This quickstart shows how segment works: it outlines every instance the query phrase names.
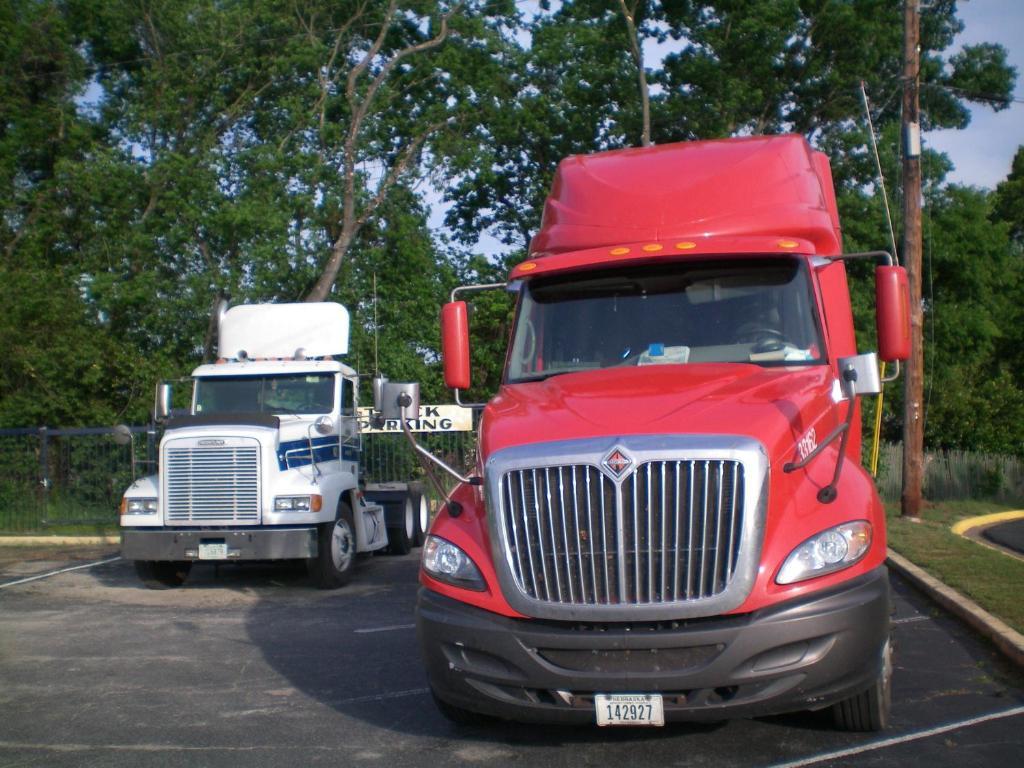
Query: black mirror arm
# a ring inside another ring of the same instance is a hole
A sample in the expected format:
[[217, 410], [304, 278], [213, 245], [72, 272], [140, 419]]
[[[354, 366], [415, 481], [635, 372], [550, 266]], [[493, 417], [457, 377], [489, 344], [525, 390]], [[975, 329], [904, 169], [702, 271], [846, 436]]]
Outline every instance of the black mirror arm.
[[421, 466], [437, 493], [447, 506], [449, 513], [452, 517], [458, 517], [462, 512], [462, 505], [451, 499], [431, 467], [431, 462], [437, 465], [460, 482], [472, 485], [482, 485], [482, 479], [475, 476], [465, 477], [445, 462], [418, 444], [409, 427], [403, 411], [407, 403], [400, 403], [403, 407], [400, 417], [401, 427], [412, 448]]
[[855, 383], [857, 378], [856, 371], [851, 367], [842, 372], [843, 381], [849, 400], [849, 404], [844, 422], [837, 426], [822, 443], [799, 462], [790, 462], [783, 466], [783, 472], [789, 473], [805, 466], [838, 437], [841, 437], [835, 470], [831, 482], [817, 493], [818, 501], [825, 504], [833, 502], [837, 497], [837, 485], [845, 458], [851, 427], [856, 405], [856, 390]]

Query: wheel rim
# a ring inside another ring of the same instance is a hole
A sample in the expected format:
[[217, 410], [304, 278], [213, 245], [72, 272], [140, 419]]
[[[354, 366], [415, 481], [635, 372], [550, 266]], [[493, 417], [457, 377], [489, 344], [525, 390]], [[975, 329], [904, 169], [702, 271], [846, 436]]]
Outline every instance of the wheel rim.
[[347, 521], [339, 518], [335, 523], [332, 533], [331, 542], [331, 552], [332, 562], [336, 570], [341, 571], [347, 570], [354, 556], [354, 542], [351, 529]]
[[413, 539], [415, 535], [415, 520], [412, 502], [410, 498], [406, 496], [405, 503], [405, 509], [404, 520], [406, 535], [409, 540]]
[[429, 527], [429, 508], [426, 496], [422, 495], [419, 498], [419, 529], [422, 533], [426, 533]]

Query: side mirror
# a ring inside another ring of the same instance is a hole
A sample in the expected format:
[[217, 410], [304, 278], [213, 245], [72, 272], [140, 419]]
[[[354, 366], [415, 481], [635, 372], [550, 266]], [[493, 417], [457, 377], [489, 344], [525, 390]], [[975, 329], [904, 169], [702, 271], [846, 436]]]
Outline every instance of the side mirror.
[[119, 445], [126, 445], [132, 442], [132, 434], [130, 428], [124, 424], [119, 424], [114, 426], [112, 432], [112, 437], [115, 443]]
[[163, 382], [157, 385], [154, 409], [154, 416], [156, 421], [164, 421], [169, 417], [171, 412], [172, 392], [172, 388], [169, 383]]
[[881, 382], [879, 374], [878, 356], [874, 353], [866, 353], [857, 355], [839, 358], [838, 363], [845, 395], [851, 398], [858, 396], [878, 394], [881, 390]]
[[911, 348], [909, 283], [906, 270], [899, 266], [878, 266], [875, 271], [876, 291], [876, 315], [879, 356], [883, 361], [889, 362], [906, 360], [910, 355]]
[[383, 397], [381, 413], [386, 420], [397, 420], [404, 419], [408, 421], [418, 419], [420, 400], [418, 383], [398, 383], [387, 382], [383, 388]]
[[469, 335], [467, 306], [465, 301], [453, 301], [442, 306], [441, 319], [442, 353], [445, 385], [453, 389], [468, 389], [471, 381]]
[[379, 375], [372, 379], [372, 387], [374, 407], [375, 411], [380, 412], [383, 408], [384, 389], [388, 381], [387, 376]]
[[322, 415], [315, 420], [313, 427], [318, 434], [323, 435], [328, 435], [332, 433], [334, 429], [334, 423], [330, 416]]

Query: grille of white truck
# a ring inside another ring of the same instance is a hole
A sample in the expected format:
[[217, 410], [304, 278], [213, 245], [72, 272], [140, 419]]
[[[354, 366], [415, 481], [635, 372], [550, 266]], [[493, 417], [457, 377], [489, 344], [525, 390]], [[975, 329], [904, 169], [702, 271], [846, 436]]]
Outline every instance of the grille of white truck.
[[166, 490], [166, 523], [171, 524], [260, 523], [260, 453], [258, 440], [234, 438], [229, 441], [214, 438], [207, 442], [233, 443], [221, 445], [168, 446], [165, 452], [164, 463]]

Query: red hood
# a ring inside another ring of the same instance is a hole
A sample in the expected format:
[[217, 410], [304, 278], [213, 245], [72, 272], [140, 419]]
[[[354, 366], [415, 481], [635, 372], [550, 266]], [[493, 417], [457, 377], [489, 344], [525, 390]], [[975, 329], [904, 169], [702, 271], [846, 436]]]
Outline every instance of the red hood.
[[796, 441], [826, 412], [835, 410], [831, 394], [833, 377], [830, 367], [768, 368], [743, 364], [692, 364], [633, 367], [559, 375], [540, 382], [505, 385], [486, 408], [481, 427], [481, 445], [484, 459], [499, 450], [518, 445], [580, 438], [640, 434], [721, 434], [748, 435], [763, 442], [771, 459], [792, 458]]

